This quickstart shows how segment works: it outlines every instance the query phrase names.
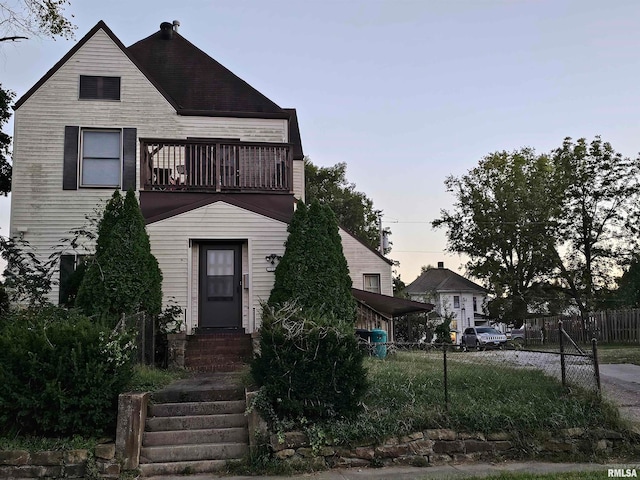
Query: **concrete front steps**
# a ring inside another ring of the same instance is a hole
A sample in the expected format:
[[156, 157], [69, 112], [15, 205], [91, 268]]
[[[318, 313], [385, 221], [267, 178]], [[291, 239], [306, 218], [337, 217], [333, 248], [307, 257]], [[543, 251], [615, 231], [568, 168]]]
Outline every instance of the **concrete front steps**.
[[227, 372], [241, 370], [252, 357], [252, 345], [251, 336], [243, 331], [212, 331], [205, 333], [199, 333], [188, 337], [185, 352], [185, 368], [190, 371], [203, 372]]
[[218, 373], [181, 380], [160, 391], [153, 394], [148, 409], [140, 457], [140, 469], [143, 476], [174, 475], [189, 473], [206, 473], [222, 469], [228, 460], [239, 460], [249, 452], [248, 439], [247, 418], [244, 414], [246, 407], [245, 392], [236, 374]]

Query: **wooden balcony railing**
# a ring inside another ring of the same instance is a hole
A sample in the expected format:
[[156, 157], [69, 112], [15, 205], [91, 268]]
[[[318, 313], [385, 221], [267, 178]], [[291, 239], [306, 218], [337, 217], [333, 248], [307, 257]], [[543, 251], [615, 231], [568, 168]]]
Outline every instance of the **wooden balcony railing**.
[[292, 163], [292, 153], [290, 145], [271, 143], [254, 143], [227, 141], [222, 142], [191, 140], [155, 140], [141, 139], [141, 189], [146, 190], [171, 190], [210, 191], [292, 192], [293, 186]]

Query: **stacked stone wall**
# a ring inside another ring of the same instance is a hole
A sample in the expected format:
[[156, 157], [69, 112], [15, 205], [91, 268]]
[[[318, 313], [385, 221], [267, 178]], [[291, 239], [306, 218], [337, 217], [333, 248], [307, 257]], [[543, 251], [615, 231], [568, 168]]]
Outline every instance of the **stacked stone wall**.
[[[371, 467], [403, 464], [418, 466], [436, 465], [483, 460], [488, 461], [499, 459], [520, 458], [522, 454], [519, 444], [507, 431], [490, 434], [458, 432], [446, 429], [431, 429], [413, 433], [402, 437], [388, 439], [380, 444], [361, 445], [351, 448], [346, 448], [339, 446], [325, 446], [313, 448], [304, 432], [288, 432], [282, 437], [271, 435], [270, 445], [276, 457], [288, 461], [306, 460], [330, 467]], [[533, 447], [538, 457], [553, 456], [560, 454], [574, 454], [599, 452], [610, 455], [623, 441], [623, 437], [619, 432], [604, 430], [588, 433], [583, 428], [572, 428], [563, 430], [554, 435], [550, 434], [542, 434]]]

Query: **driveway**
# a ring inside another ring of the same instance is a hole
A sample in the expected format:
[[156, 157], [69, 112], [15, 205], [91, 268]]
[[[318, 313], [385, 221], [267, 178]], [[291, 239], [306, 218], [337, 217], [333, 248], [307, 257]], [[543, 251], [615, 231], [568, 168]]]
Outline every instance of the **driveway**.
[[605, 397], [618, 406], [622, 417], [628, 420], [634, 424], [634, 430], [640, 434], [640, 366], [631, 364], [602, 364], [600, 367], [600, 373], [602, 390]]

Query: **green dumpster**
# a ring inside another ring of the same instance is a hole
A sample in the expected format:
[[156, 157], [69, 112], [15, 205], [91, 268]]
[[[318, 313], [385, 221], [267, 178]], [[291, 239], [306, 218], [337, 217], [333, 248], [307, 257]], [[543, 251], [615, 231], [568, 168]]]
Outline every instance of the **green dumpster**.
[[382, 359], [386, 357], [387, 351], [387, 345], [386, 347], [387, 339], [387, 331], [380, 329], [375, 329], [371, 331], [371, 341], [374, 346], [373, 351], [375, 356]]

